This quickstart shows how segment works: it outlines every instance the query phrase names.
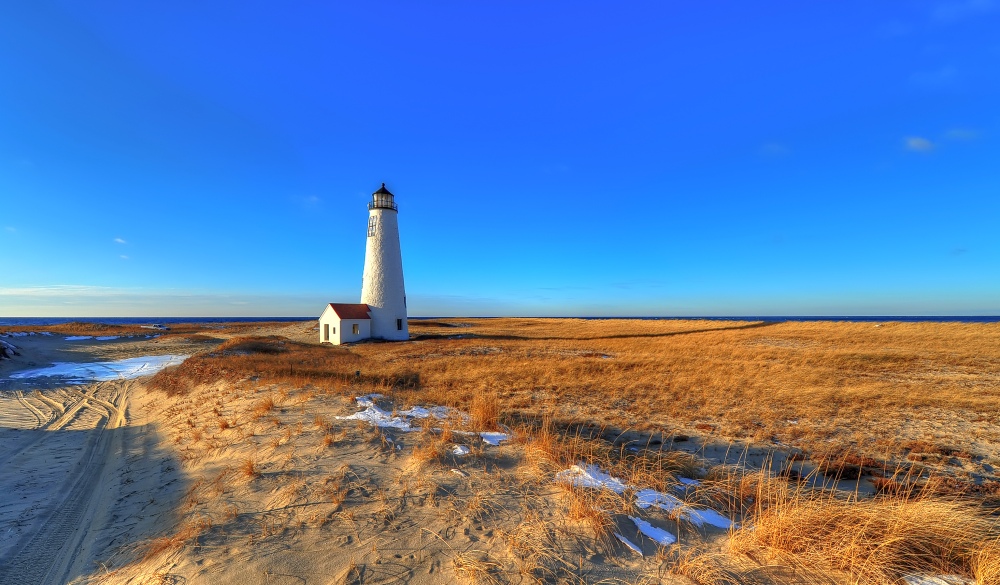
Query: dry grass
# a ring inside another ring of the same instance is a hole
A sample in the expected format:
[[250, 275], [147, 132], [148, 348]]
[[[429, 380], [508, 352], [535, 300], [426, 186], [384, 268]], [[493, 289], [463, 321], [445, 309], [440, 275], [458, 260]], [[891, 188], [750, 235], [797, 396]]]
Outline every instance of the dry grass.
[[506, 581], [499, 578], [503, 566], [489, 558], [487, 553], [480, 551], [465, 551], [455, 555], [453, 562], [457, 574], [469, 583], [477, 585], [500, 585]]
[[253, 457], [248, 457], [241, 461], [238, 469], [240, 474], [247, 479], [253, 479], [259, 476], [260, 472], [257, 460]]
[[549, 416], [555, 420], [584, 420], [623, 428], [672, 430], [737, 439], [772, 440], [820, 448], [832, 437], [854, 431], [865, 456], [880, 458], [910, 453], [905, 441], [941, 442], [926, 436], [898, 437], [916, 411], [942, 410], [967, 422], [1000, 415], [1000, 324], [918, 323], [780, 323], [776, 324], [714, 321], [594, 321], [531, 319], [493, 319], [411, 323], [421, 342], [410, 344], [365, 343], [349, 347], [298, 343], [277, 338], [237, 338], [155, 377], [152, 385], [168, 392], [184, 392], [194, 385], [222, 379], [235, 382], [248, 376], [263, 383], [311, 384], [323, 391], [407, 391], [410, 399], [461, 407], [486, 426], [516, 416]]
[[[700, 583], [850, 583], [888, 585], [909, 572], [953, 572], [995, 584], [1000, 574], [996, 526], [981, 505], [1000, 501], [1000, 485], [990, 479], [974, 484], [958, 472], [929, 481], [927, 466], [954, 467], [986, 460], [974, 445], [1000, 445], [1000, 433], [992, 423], [1000, 413], [1000, 325], [936, 323], [794, 323], [770, 324], [706, 321], [607, 321], [495, 319], [410, 323], [418, 342], [405, 344], [368, 343], [345, 347], [322, 346], [273, 337], [239, 337], [155, 376], [153, 386], [179, 400], [194, 389], [217, 383], [242, 397], [243, 409], [226, 408], [234, 429], [225, 437], [265, 435], [290, 458], [304, 445], [319, 457], [333, 456], [339, 441], [365, 439], [381, 461], [412, 461], [446, 475], [458, 463], [448, 455], [455, 438], [430, 428], [411, 434], [399, 453], [385, 432], [334, 422], [330, 412], [305, 414], [299, 405], [318, 397], [350, 405], [349, 397], [378, 391], [399, 408], [431, 404], [453, 406], [470, 414], [469, 429], [513, 429], [505, 462], [477, 456], [466, 460], [473, 474], [511, 464], [516, 483], [477, 484], [476, 493], [445, 506], [462, 521], [497, 523], [498, 537], [510, 546], [508, 556], [455, 556], [454, 569], [469, 582], [501, 578], [494, 564], [531, 579], [550, 580], [575, 561], [556, 556], [549, 516], [533, 516], [546, 488], [576, 537], [601, 550], [618, 515], [628, 511], [628, 497], [552, 485], [552, 473], [581, 461], [593, 463], [631, 485], [671, 490], [678, 476], [703, 478], [703, 485], [684, 498], [735, 516], [753, 529], [734, 531], [730, 548], [683, 555], [673, 569]], [[769, 474], [703, 469], [704, 461], [669, 447], [690, 437], [792, 445], [800, 462], [816, 465], [815, 477], [857, 480], [865, 473], [878, 493], [867, 498], [807, 490], [808, 478], [796, 478], [788, 461], [786, 479]], [[382, 528], [406, 513], [407, 499], [382, 486], [364, 491]], [[211, 436], [191, 444], [194, 432], [220, 424], [208, 401], [201, 418], [194, 404], [184, 447], [204, 450]], [[281, 464], [273, 454], [266, 478], [242, 484], [252, 489], [279, 480]], [[258, 463], [248, 458], [236, 474], [258, 478]], [[340, 506], [350, 489], [337, 481], [329, 497]], [[518, 493], [523, 504], [495, 503], [506, 488]], [[346, 504], [333, 521], [351, 524], [355, 509]], [[943, 433], [927, 421], [942, 421], [958, 431]], [[517, 529], [498, 520], [509, 513], [518, 517]], [[761, 582], [761, 563], [776, 571]], [[427, 501], [450, 497], [432, 492]]]
[[903, 576], [931, 571], [971, 576], [977, 572], [989, 572], [1000, 563], [996, 541], [1000, 531], [995, 518], [970, 502], [937, 497], [929, 489], [867, 499], [860, 499], [831, 492], [811, 491], [762, 474], [754, 474], [750, 479], [756, 483], [755, 494], [745, 520], [751, 528], [736, 531], [730, 542], [730, 550], [765, 563], [804, 564], [831, 573], [849, 575], [853, 582], [886, 585], [897, 583]]
[[173, 535], [155, 538], [146, 543], [142, 548], [143, 558], [147, 560], [178, 549], [203, 535], [212, 528], [212, 521], [205, 517], [199, 516], [183, 523]]
[[472, 426], [478, 429], [491, 431], [497, 429], [500, 413], [500, 401], [498, 392], [492, 389], [487, 389], [478, 393], [473, 397], [469, 413], [471, 420]]

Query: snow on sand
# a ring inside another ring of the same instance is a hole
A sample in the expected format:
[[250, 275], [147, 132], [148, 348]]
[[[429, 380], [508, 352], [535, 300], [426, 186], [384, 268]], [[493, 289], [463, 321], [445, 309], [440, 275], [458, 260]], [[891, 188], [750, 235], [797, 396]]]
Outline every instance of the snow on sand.
[[16, 372], [9, 376], [14, 379], [29, 379], [43, 377], [66, 377], [71, 383], [82, 384], [91, 381], [104, 381], [116, 379], [129, 379], [154, 374], [166, 367], [179, 364], [190, 356], [184, 355], [156, 355], [154, 356], [143, 356], [112, 361], [82, 363], [58, 362], [48, 367]]

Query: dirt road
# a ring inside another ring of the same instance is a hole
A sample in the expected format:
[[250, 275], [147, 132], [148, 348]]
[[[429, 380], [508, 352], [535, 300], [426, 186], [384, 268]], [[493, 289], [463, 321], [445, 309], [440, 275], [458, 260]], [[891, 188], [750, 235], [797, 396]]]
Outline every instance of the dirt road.
[[137, 434], [126, 428], [126, 412], [135, 380], [115, 380], [39, 393], [16, 391], [0, 397], [0, 554], [0, 582], [7, 584], [30, 584], [65, 583], [82, 574], [93, 572], [94, 566], [79, 566], [93, 559], [97, 533], [107, 529], [107, 518], [121, 487], [121, 475], [114, 472], [121, 466], [127, 443]]

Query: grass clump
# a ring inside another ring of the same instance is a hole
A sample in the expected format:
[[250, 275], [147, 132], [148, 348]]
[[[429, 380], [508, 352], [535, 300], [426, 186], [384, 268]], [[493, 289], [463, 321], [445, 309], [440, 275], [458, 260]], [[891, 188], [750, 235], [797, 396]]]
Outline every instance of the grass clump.
[[849, 575], [852, 582], [877, 585], [897, 583], [904, 576], [932, 571], [973, 577], [975, 573], [992, 574], [1000, 564], [996, 542], [999, 534], [996, 521], [970, 502], [936, 497], [924, 490], [917, 493], [863, 499], [789, 486], [787, 482], [757, 474], [756, 496], [742, 528], [733, 534], [729, 549], [755, 559], [786, 564], [801, 564], [829, 572]]

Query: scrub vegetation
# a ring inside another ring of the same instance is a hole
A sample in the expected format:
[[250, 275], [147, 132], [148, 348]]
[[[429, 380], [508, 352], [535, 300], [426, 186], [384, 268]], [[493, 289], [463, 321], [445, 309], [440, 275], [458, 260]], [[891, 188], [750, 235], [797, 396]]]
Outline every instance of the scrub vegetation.
[[[174, 529], [139, 548], [135, 568], [238, 543], [289, 547], [311, 528], [353, 551], [336, 570], [353, 582], [386, 577], [377, 566], [389, 555], [364, 539], [394, 533], [402, 548], [445, 559], [443, 565], [419, 558], [395, 562], [432, 568], [419, 582], [435, 582], [434, 569], [459, 582], [772, 583], [897, 584], [903, 580], [949, 575], [982, 585], [1000, 583], [1000, 484], [993, 468], [1000, 466], [1000, 433], [993, 422], [1000, 413], [1000, 325], [929, 323], [782, 323], [664, 320], [447, 319], [409, 322], [413, 342], [330, 346], [311, 343], [307, 325], [299, 336], [235, 336], [153, 377], [147, 386], [164, 397], [165, 423], [183, 462], [200, 470]], [[417, 431], [407, 433], [340, 418], [358, 411], [353, 397], [374, 394], [387, 414], [418, 406], [449, 406], [455, 414], [446, 420], [414, 419]], [[578, 464], [594, 465], [626, 486], [618, 491], [554, 481], [558, 473]], [[677, 535], [677, 543], [661, 547], [637, 533], [634, 517]], [[641, 489], [676, 495], [683, 508], [636, 507]], [[736, 523], [728, 530], [698, 525], [683, 510], [713, 510]], [[498, 448], [484, 445], [473, 433], [500, 430], [512, 436]]]

